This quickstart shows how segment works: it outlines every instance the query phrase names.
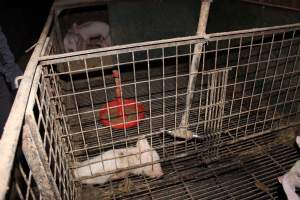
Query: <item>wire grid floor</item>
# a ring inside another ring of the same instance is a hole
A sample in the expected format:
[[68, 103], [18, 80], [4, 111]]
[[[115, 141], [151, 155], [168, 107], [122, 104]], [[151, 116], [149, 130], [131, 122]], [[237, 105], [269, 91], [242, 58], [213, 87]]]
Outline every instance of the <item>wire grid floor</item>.
[[[192, 155], [182, 158], [162, 163], [162, 167], [165, 175], [159, 179], [151, 179], [147, 177], [143, 177], [131, 176], [127, 182], [123, 180], [112, 181], [104, 185], [92, 186], [82, 185], [82, 193], [89, 193], [91, 199], [95, 193], [100, 199], [208, 199], [281, 199], [282, 193], [281, 187], [276, 178], [282, 175], [298, 160], [300, 156], [293, 144], [294, 140], [284, 141], [281, 139], [282, 132], [273, 132], [259, 137], [227, 146], [221, 147], [220, 154], [227, 155], [223, 159], [209, 164], [203, 163], [199, 154]], [[82, 199], [89, 200], [88, 196]], [[284, 132], [287, 136], [291, 133]]]

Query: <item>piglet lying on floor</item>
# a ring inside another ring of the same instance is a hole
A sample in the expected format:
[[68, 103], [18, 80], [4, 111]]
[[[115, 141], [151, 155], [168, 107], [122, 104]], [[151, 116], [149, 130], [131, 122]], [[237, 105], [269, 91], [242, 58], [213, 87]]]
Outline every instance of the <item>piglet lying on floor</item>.
[[143, 167], [126, 170], [122, 171], [118, 171], [117, 173], [105, 175], [93, 178], [82, 180], [81, 183], [88, 184], [103, 184], [108, 181], [123, 178], [129, 174], [140, 175], [144, 175], [148, 176], [152, 178], [158, 178], [162, 176], [163, 172], [160, 163], [152, 164], [150, 163], [160, 160], [158, 153], [150, 146], [146, 138], [140, 138], [137, 142], [135, 147], [132, 147], [120, 149], [110, 150], [98, 156], [86, 161], [80, 163], [78, 168], [74, 169], [74, 174], [75, 178], [87, 177], [96, 174], [120, 169], [130, 167], [137, 165], [149, 163], [149, 165]]

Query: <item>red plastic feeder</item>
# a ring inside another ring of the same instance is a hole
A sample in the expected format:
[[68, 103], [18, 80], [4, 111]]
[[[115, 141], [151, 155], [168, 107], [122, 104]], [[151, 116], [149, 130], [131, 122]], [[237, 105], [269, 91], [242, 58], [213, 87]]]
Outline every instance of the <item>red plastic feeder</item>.
[[[140, 103], [137, 103], [135, 100], [131, 99], [123, 99], [122, 101], [121, 94], [121, 90], [119, 78], [119, 74], [118, 70], [113, 70], [113, 76], [115, 79], [116, 86], [117, 86], [115, 91], [116, 97], [116, 99], [109, 102], [101, 108], [99, 112], [100, 118], [101, 123], [106, 126], [112, 126], [113, 129], [122, 129], [129, 128], [137, 126], [140, 120], [144, 118], [144, 105]], [[109, 113], [108, 111], [109, 108]]]

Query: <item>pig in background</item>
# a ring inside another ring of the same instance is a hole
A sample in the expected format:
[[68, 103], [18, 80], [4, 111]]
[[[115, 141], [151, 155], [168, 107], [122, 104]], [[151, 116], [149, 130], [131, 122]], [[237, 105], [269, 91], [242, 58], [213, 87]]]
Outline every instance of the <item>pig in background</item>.
[[[108, 24], [104, 22], [98, 21], [91, 21], [78, 25], [77, 23], [73, 23], [72, 27], [69, 29], [64, 38], [64, 47], [66, 52], [68, 52], [79, 51], [88, 49], [88, 46], [91, 46], [106, 47], [111, 45], [110, 30], [110, 28]], [[98, 40], [92, 40], [93, 38]]]

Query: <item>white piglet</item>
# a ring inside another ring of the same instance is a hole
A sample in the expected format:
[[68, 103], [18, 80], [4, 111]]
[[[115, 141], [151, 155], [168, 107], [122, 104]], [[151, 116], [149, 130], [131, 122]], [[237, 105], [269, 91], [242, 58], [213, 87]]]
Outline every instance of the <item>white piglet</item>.
[[69, 30], [65, 36], [64, 39], [64, 47], [66, 52], [72, 52], [76, 51], [85, 50], [87, 48], [87, 44], [85, 40], [83, 39], [81, 35]]
[[[68, 52], [72, 51], [85, 50], [88, 43], [89, 44], [90, 43], [90, 39], [93, 38], [99, 38], [99, 45], [102, 47], [110, 46], [111, 44], [110, 32], [110, 28], [108, 24], [104, 22], [98, 21], [91, 21], [79, 25], [76, 23], [74, 23], [65, 36], [64, 41], [65, 50]], [[84, 40], [84, 44], [80, 46], [77, 42], [78, 42], [80, 37]]]
[[[145, 138], [138, 140], [135, 151], [137, 155], [133, 161], [132, 165], [137, 165], [141, 164], [150, 163], [156, 162], [160, 160], [160, 158], [158, 154], [149, 144], [146, 138]], [[152, 178], [158, 178], [162, 176], [163, 176], [163, 171], [159, 162], [154, 164], [151, 164], [143, 167], [137, 168], [130, 170], [130, 173], [137, 175], [144, 175], [148, 176]]]
[[[298, 160], [293, 166], [290, 170], [283, 175], [279, 177], [278, 178], [279, 182], [281, 183], [286, 194], [288, 198], [288, 200], [300, 200], [300, 198], [296, 192], [296, 188], [299, 188], [300, 186], [300, 160]], [[300, 148], [300, 136], [297, 136], [296, 138], [296, 142], [299, 148]]]
[[286, 194], [288, 198], [288, 200], [300, 200], [300, 198], [295, 191], [296, 191], [296, 187], [299, 188], [300, 186], [300, 160], [298, 161], [297, 161], [291, 169], [282, 176], [278, 177], [279, 182], [281, 183]]
[[[158, 178], [162, 176], [163, 172], [160, 163], [150, 164], [159, 160], [160, 158], [158, 154], [149, 144], [146, 138], [140, 138], [137, 142], [136, 146], [127, 148], [110, 150], [105, 152], [104, 153], [89, 160], [80, 163], [78, 168], [74, 169], [74, 174], [75, 178], [90, 177], [93, 175], [105, 172], [113, 171], [119, 169], [120, 171], [111, 174], [103, 175], [98, 177], [86, 179], [81, 181], [81, 183], [88, 184], [103, 184], [108, 181], [123, 178], [130, 174], [140, 175], [144, 175], [148, 176], [152, 178]], [[149, 165], [143, 167], [126, 170], [122, 170], [122, 169], [135, 166], [141, 164], [145, 164], [149, 162]]]

